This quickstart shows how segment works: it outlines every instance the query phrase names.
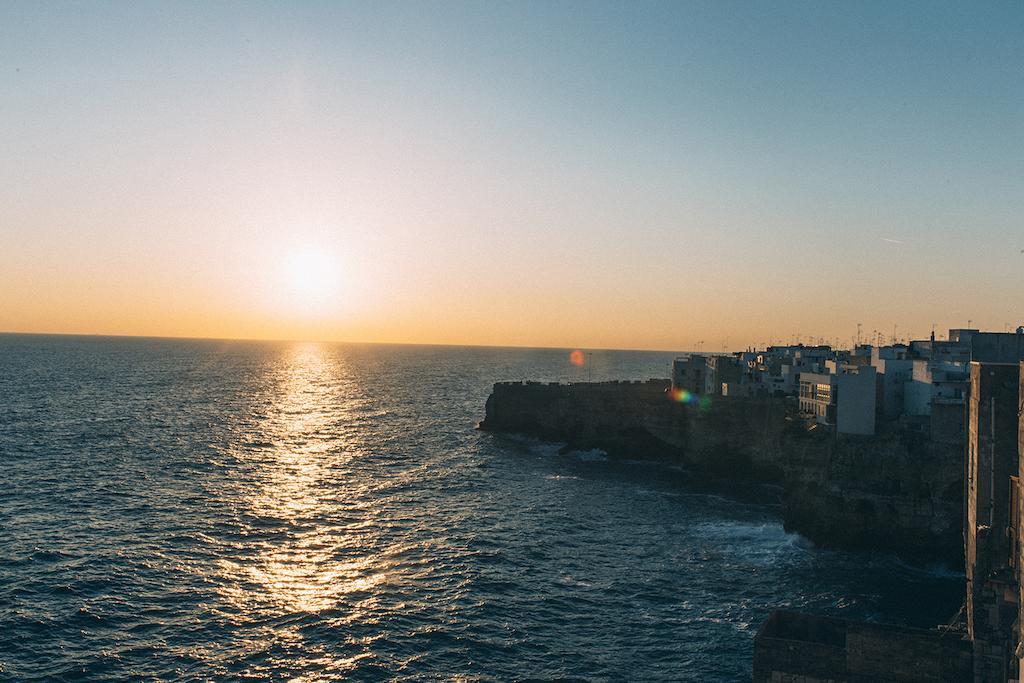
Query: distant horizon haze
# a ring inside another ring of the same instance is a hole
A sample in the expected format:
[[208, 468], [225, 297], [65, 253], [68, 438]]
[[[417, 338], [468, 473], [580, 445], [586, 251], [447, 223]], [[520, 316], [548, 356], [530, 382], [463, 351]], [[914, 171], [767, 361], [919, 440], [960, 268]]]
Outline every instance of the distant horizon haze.
[[[729, 344], [727, 348], [705, 348], [702, 341], [692, 348], [681, 346], [654, 348], [589, 346], [577, 344], [542, 345], [473, 343], [421, 341], [410, 341], [283, 337], [244, 337], [155, 334], [115, 334], [97, 333], [18, 331], [0, 330], [0, 336], [11, 336], [66, 337], [185, 341], [274, 343], [291, 344], [318, 344], [439, 347], [533, 350], [595, 351], [650, 352], [711, 355], [744, 351], [748, 349], [763, 350], [769, 346], [803, 345], [812, 346], [823, 344], [839, 349], [852, 348], [856, 342], [856, 337], [844, 338], [802, 337], [798, 339], [777, 339], [737, 346]], [[930, 332], [926, 335], [898, 336], [896, 343], [925, 340], [930, 336]], [[942, 332], [936, 330], [935, 339], [946, 340], [949, 330], [969, 329], [966, 325], [944, 328]], [[859, 343], [867, 345], [875, 345], [874, 339], [864, 335]], [[1000, 330], [980, 328], [981, 332], [1015, 332], [1015, 328]], [[880, 340], [879, 346], [890, 345], [893, 341], [891, 335]], [[975, 324], [970, 329], [979, 329]]]

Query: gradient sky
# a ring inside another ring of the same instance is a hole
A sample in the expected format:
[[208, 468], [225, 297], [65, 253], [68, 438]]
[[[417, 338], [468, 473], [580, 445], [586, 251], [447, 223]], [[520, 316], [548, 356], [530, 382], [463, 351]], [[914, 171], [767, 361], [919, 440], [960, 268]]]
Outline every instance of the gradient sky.
[[[857, 327], [919, 337], [937, 327], [1024, 325], [1024, 2], [879, 2], [533, 3], [2, 3], [0, 16], [0, 331], [89, 333], [625, 348], [714, 349], [818, 337], [850, 339]], [[303, 281], [304, 253], [337, 271], [329, 277]]]

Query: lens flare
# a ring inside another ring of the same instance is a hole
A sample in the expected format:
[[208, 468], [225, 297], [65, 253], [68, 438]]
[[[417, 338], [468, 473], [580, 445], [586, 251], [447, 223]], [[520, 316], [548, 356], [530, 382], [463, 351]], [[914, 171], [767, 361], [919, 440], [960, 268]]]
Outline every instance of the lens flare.
[[684, 389], [673, 389], [670, 393], [671, 400], [695, 407], [702, 411], [706, 411], [710, 409], [712, 404], [711, 396], [699, 396]]
[[583, 366], [585, 363], [585, 356], [582, 350], [576, 349], [571, 352], [569, 356], [570, 363], [575, 366]]

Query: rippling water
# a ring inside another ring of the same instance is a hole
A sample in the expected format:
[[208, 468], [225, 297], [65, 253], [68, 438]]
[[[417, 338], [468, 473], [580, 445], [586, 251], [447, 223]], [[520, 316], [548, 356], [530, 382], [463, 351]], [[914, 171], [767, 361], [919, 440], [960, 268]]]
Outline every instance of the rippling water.
[[566, 351], [88, 338], [6, 335], [0, 346], [0, 679], [318, 680], [446, 679], [498, 680], [563, 678], [728, 681], [749, 678], [753, 634], [772, 607], [786, 606], [862, 618], [931, 625], [957, 609], [962, 581], [956, 576], [904, 566], [894, 559], [815, 550], [782, 531], [773, 489], [729, 490], [666, 467], [608, 460], [599, 453], [558, 454], [557, 447], [475, 431], [492, 381], [503, 379], [569, 380], [666, 376], [670, 354], [595, 351], [587, 368], [570, 366]]

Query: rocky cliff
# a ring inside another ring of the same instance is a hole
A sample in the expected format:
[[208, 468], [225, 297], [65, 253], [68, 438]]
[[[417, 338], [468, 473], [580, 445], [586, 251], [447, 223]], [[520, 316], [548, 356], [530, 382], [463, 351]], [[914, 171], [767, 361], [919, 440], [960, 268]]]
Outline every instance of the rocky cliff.
[[762, 481], [783, 484], [783, 520], [786, 528], [822, 545], [884, 549], [915, 557], [941, 559], [954, 563], [962, 561], [962, 449], [956, 438], [932, 439], [926, 433], [897, 429], [882, 437], [839, 437], [820, 429], [808, 429], [786, 399], [720, 397], [680, 403], [670, 398], [668, 380], [570, 384], [496, 383], [479, 428], [490, 431], [521, 433], [548, 440], [566, 442], [569, 448], [599, 448], [615, 456], [668, 459], [724, 478]]
[[906, 433], [896, 433], [881, 437], [795, 438], [785, 442], [784, 526], [820, 543], [848, 547], [889, 549], [905, 555], [929, 559], [941, 559], [956, 567], [963, 563], [963, 449], [959, 444], [940, 443]]

